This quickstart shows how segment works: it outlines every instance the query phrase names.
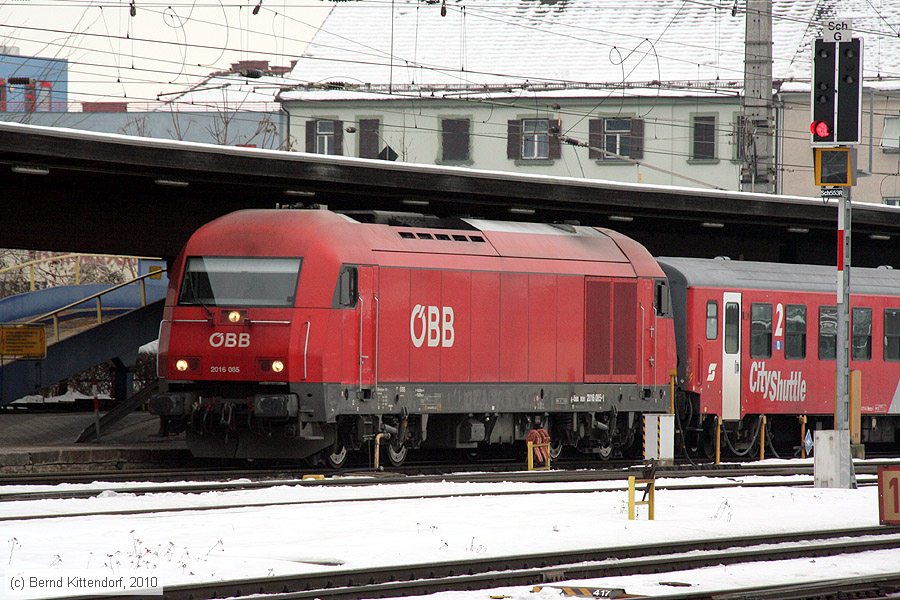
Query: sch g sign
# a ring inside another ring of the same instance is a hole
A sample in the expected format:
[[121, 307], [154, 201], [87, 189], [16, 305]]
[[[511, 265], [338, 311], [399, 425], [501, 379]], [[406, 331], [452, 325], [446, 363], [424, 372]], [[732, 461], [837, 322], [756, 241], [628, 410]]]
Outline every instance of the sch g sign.
[[411, 341], [416, 348], [421, 348], [427, 341], [427, 347], [452, 347], [455, 340], [454, 321], [455, 317], [453, 308], [448, 306], [441, 307], [437, 306], [425, 306], [417, 304], [412, 309], [409, 325]]

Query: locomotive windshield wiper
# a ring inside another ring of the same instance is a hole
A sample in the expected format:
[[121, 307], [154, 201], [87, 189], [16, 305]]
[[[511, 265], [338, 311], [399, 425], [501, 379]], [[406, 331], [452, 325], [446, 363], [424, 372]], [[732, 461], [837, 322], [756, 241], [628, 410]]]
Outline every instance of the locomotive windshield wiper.
[[189, 272], [187, 275], [190, 288], [192, 292], [194, 301], [201, 306], [206, 314], [208, 319], [213, 320], [214, 313], [203, 301], [195, 286], [194, 276], [193, 278]]

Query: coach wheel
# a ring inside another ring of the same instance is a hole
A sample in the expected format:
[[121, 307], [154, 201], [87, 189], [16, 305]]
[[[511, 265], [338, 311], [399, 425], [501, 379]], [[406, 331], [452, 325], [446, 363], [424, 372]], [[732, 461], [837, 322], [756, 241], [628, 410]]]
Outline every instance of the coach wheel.
[[385, 446], [385, 453], [388, 463], [393, 467], [401, 467], [406, 460], [409, 448], [405, 444], [395, 447], [393, 442], [389, 441]]
[[342, 444], [338, 443], [330, 450], [326, 451], [326, 460], [329, 466], [334, 469], [341, 469], [345, 464], [349, 455], [347, 447]]

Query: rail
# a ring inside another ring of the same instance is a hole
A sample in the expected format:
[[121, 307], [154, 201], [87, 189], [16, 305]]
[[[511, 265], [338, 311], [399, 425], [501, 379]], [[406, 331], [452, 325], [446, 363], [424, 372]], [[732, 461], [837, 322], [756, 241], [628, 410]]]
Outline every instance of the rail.
[[36, 259], [2, 268], [0, 268], [0, 275], [11, 272], [27, 268], [29, 269], [29, 291], [36, 291], [36, 267], [42, 264], [67, 260], [74, 259], [75, 263], [75, 285], [80, 285], [81, 281], [81, 259], [86, 257], [107, 258], [140, 259], [160, 260], [154, 257], [134, 256], [128, 256], [105, 254], [97, 254], [69, 253]]
[[23, 322], [21, 324], [41, 323], [52, 319], [54, 338], [57, 343], [60, 339], [59, 330], [59, 318], [62, 313], [73, 309], [92, 300], [96, 302], [96, 312], [97, 324], [102, 323], [102, 297], [117, 290], [136, 283], [140, 283], [141, 306], [146, 306], [147, 302], [146, 291], [146, 279], [152, 277], [158, 276], [166, 271], [165, 267], [157, 271], [152, 271], [125, 282], [116, 285], [107, 289], [71, 303], [52, 311], [38, 316]]

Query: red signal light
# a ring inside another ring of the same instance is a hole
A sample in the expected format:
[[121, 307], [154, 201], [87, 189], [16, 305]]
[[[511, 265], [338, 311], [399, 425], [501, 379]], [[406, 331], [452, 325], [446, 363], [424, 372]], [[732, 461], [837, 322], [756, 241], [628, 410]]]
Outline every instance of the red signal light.
[[829, 125], [823, 121], [813, 121], [810, 126], [810, 131], [815, 137], [820, 138], [825, 138], [829, 137], [831, 133]]

